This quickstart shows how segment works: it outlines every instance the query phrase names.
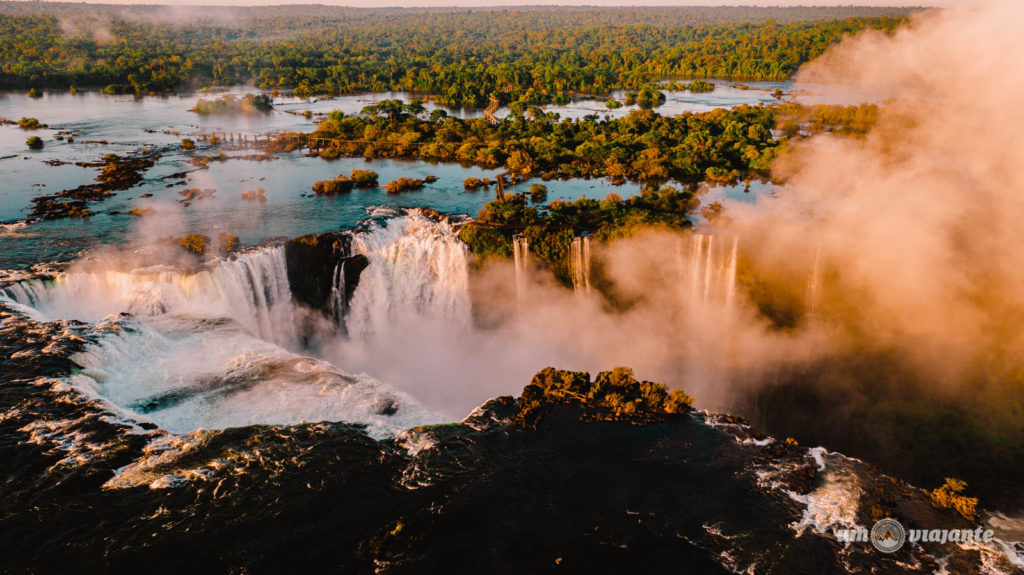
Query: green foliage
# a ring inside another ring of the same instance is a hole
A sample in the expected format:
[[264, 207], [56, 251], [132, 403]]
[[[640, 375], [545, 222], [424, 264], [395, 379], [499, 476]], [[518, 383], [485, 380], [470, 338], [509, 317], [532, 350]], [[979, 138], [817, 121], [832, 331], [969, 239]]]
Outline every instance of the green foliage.
[[266, 190], [261, 187], [254, 190], [247, 190], [241, 193], [241, 199], [252, 202], [259, 202], [264, 203], [267, 201], [266, 194], [265, 196]]
[[487, 177], [481, 178], [473, 177], [469, 177], [464, 180], [464, 188], [467, 190], [474, 191], [482, 187], [490, 186], [493, 182]]
[[801, 126], [811, 134], [830, 132], [846, 135], [863, 136], [876, 124], [879, 108], [876, 104], [863, 104], [850, 106], [832, 105], [821, 105], [803, 106], [795, 104], [787, 104], [779, 107], [779, 119], [780, 127], [787, 136], [791, 137], [798, 134]]
[[174, 240], [176, 243], [188, 251], [200, 255], [204, 254], [206, 247], [210, 240], [210, 237], [200, 234], [191, 234]]
[[542, 202], [546, 200], [547, 196], [548, 190], [546, 186], [542, 184], [535, 184], [530, 185], [529, 191], [529, 195], [531, 202]]
[[715, 91], [715, 85], [709, 82], [701, 80], [695, 80], [686, 85], [687, 90], [694, 93], [709, 93]]
[[353, 169], [351, 173], [351, 178], [354, 184], [358, 188], [370, 188], [378, 186], [378, 174], [372, 170], [365, 170]]
[[[155, 22], [151, 8], [35, 3], [0, 4], [0, 88], [103, 86], [112, 94], [165, 93], [184, 86], [238, 84], [251, 81], [264, 90], [292, 88], [298, 96], [398, 90], [427, 94], [443, 105], [481, 107], [495, 94], [505, 103], [520, 102], [525, 105], [568, 101], [572, 93], [604, 94], [613, 89], [636, 89], [667, 77], [711, 77], [770, 80], [782, 80], [847, 34], [868, 28], [891, 30], [903, 22], [907, 9], [847, 8], [590, 8], [491, 10], [377, 10], [321, 7], [252, 7], [242, 17], [225, 20], [196, 7], [191, 21]], [[103, 28], [110, 36], [99, 42], [91, 31]]]
[[619, 101], [612, 99], [610, 99], [605, 102], [606, 107], [609, 109], [617, 109], [622, 107], [624, 105]]
[[236, 235], [225, 233], [221, 233], [218, 237], [218, 243], [223, 253], [231, 253], [237, 251], [239, 244], [239, 237]]
[[636, 101], [637, 105], [643, 109], [648, 109], [659, 106], [665, 102], [666, 98], [665, 94], [651, 87], [645, 87], [637, 94]]
[[385, 191], [389, 194], [395, 194], [420, 189], [424, 186], [426, 180], [420, 179], [416, 179], [405, 177], [401, 177], [387, 183], [385, 186]]
[[195, 143], [192, 139], [188, 138], [183, 138], [181, 142], [181, 146], [183, 150], [195, 150]]
[[22, 117], [18, 122], [19, 129], [28, 130], [35, 130], [44, 127], [39, 121], [38, 119], [34, 118]]
[[220, 98], [210, 100], [200, 99], [190, 111], [203, 115], [227, 115], [240, 114], [249, 115], [266, 114], [272, 111], [273, 105], [270, 96], [263, 94], [248, 94], [242, 98], [229, 94]]
[[936, 507], [954, 510], [969, 521], [977, 521], [979, 515], [977, 510], [978, 498], [970, 497], [961, 494], [967, 489], [967, 482], [954, 478], [946, 478], [944, 485], [930, 492], [930, 499]]
[[[338, 141], [339, 153], [353, 157], [415, 158], [430, 161], [458, 161], [491, 167], [503, 164], [520, 174], [537, 173], [570, 177], [606, 177], [614, 181], [663, 181], [670, 178], [694, 182], [708, 177], [708, 168], [718, 168], [710, 174], [718, 180], [746, 176], [766, 176], [780, 144], [771, 134], [778, 121], [775, 107], [747, 106], [666, 117], [649, 110], [637, 110], [622, 118], [603, 122], [591, 117], [578, 120], [551, 121], [542, 111], [528, 114], [536, 119], [511, 115], [494, 125], [481, 118], [463, 120], [451, 117], [424, 119], [410, 115], [397, 106], [387, 106], [365, 116], [330, 115], [311, 135], [315, 138]], [[467, 178], [468, 190], [486, 184], [486, 180]], [[295, 139], [281, 140], [282, 150]]]
[[507, 196], [505, 201], [493, 201], [486, 204], [475, 221], [460, 228], [460, 237], [475, 255], [483, 259], [511, 257], [513, 236], [520, 233], [528, 239], [531, 255], [563, 281], [569, 282], [565, 261], [573, 238], [586, 232], [599, 241], [628, 236], [640, 227], [665, 226], [682, 229], [692, 225], [687, 215], [696, 203], [692, 192], [666, 186], [657, 188], [647, 187], [639, 195], [624, 200], [613, 193], [603, 201], [582, 197], [573, 202], [555, 201], [543, 210], [528, 205], [526, 193]]
[[312, 188], [316, 195], [333, 195], [350, 192], [354, 188], [354, 183], [350, 177], [340, 175], [332, 180], [317, 181], [313, 184]]
[[29, 149], [34, 150], [38, 150], [43, 149], [44, 145], [44, 141], [40, 137], [36, 136], [32, 136], [27, 139], [26, 143]]
[[637, 424], [649, 423], [673, 414], [687, 413], [692, 410], [692, 398], [680, 390], [669, 392], [664, 384], [637, 380], [630, 368], [617, 367], [609, 371], [600, 372], [592, 383], [588, 373], [560, 370], [549, 367], [536, 374], [530, 384], [524, 389], [519, 402], [520, 413], [514, 419], [521, 425], [534, 428], [551, 408], [558, 405], [567, 405], [582, 408], [584, 421], [613, 421]]

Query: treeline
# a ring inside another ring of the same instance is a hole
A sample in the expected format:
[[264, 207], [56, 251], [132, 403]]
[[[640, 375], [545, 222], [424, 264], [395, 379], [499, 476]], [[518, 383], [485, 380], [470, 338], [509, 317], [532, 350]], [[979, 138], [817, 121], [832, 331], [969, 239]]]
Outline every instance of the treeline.
[[744, 177], [765, 177], [781, 143], [771, 133], [777, 122], [774, 106], [749, 106], [664, 117], [651, 110], [637, 110], [620, 119], [603, 120], [594, 115], [577, 120], [564, 119], [535, 107], [492, 124], [483, 118], [465, 120], [447, 116], [443, 110], [435, 110], [427, 117], [421, 104], [390, 100], [368, 107], [362, 115], [329, 114], [312, 135], [287, 135], [278, 142], [279, 151], [311, 143], [326, 160], [342, 156], [406, 158], [466, 163], [495, 168], [504, 166], [520, 176], [609, 178], [612, 182], [681, 180], [688, 181], [731, 181]]
[[0, 89], [130, 86], [135, 93], [166, 92], [187, 87], [255, 81], [261, 89], [293, 89], [300, 95], [399, 90], [431, 95], [438, 103], [451, 106], [484, 106], [493, 95], [503, 102], [546, 103], [573, 93], [603, 94], [613, 89], [635, 89], [660, 79], [713, 77], [755, 80], [782, 80], [844, 36], [870, 27], [890, 31], [905, 21], [906, 11], [858, 8], [797, 9], [709, 8], [461, 10], [337, 10], [320, 7], [249, 9], [244, 14], [227, 8], [209, 12], [178, 9], [161, 18], [159, 9], [152, 13], [86, 5], [35, 3], [3, 3], [0, 12]]

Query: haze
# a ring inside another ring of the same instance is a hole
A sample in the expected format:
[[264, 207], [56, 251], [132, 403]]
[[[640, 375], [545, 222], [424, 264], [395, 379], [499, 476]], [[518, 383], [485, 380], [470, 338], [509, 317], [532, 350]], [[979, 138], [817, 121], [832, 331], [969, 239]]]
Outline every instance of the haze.
[[241, 6], [299, 4], [306, 5], [313, 4], [338, 6], [371, 7], [443, 7], [447, 6], [480, 7], [557, 5], [574, 6], [805, 6], [847, 6], [851, 5], [872, 6], [949, 6], [984, 3], [985, 0], [929, 0], [914, 2], [909, 2], [894, 0], [862, 0], [858, 2], [851, 2], [847, 0], [818, 0], [809, 2], [805, 0], [726, 0], [710, 1], [646, 0], [635, 2], [616, 0], [560, 0], [556, 2], [539, 2], [535, 0], [499, 0], [494, 2], [454, 0], [422, 1], [368, 0], [354, 2], [350, 0], [317, 2], [280, 0], [263, 1], [257, 0], [195, 0], [175, 1], [159, 0], [155, 1], [135, 0], [124, 1], [114, 0], [84, 0], [90, 4], [117, 4], [121, 5], [146, 4], [182, 6]]

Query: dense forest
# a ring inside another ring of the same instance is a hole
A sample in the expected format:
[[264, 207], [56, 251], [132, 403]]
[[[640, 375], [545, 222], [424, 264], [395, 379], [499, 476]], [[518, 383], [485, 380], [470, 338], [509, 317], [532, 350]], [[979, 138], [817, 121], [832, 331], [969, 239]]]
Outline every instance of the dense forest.
[[872, 8], [625, 8], [433, 9], [363, 9], [319, 7], [217, 8], [133, 7], [31, 2], [2, 2], [0, 10], [0, 89], [67, 89], [71, 87], [102, 87], [113, 93], [160, 93], [202, 86], [253, 82], [261, 89], [292, 89], [299, 95], [399, 90], [419, 93], [451, 106], [484, 106], [492, 96], [503, 102], [546, 103], [578, 93], [603, 94], [612, 89], [634, 89], [662, 79], [711, 77], [756, 80], [782, 80], [845, 35], [867, 28], [891, 30], [905, 21], [908, 10]]
[[493, 124], [482, 118], [466, 120], [448, 116], [440, 109], [425, 117], [420, 104], [390, 100], [366, 108], [361, 115], [329, 114], [312, 135], [283, 136], [278, 145], [284, 147], [316, 143], [325, 159], [346, 156], [414, 158], [432, 161], [455, 161], [495, 168], [503, 166], [515, 174], [549, 179], [557, 177], [604, 177], [614, 181], [704, 180], [731, 181], [743, 176], [766, 176], [778, 144], [772, 134], [779, 112], [772, 106], [741, 106], [730, 110], [720, 109], [705, 113], [662, 116], [651, 110], [637, 110], [618, 120], [601, 120], [592, 115], [580, 120], [559, 119], [557, 115], [534, 107]]

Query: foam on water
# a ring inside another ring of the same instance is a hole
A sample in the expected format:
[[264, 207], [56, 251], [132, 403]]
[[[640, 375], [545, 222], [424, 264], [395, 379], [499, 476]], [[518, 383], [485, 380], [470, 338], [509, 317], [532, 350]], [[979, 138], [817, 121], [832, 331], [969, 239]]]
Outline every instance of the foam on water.
[[407, 215], [389, 220], [385, 225], [377, 226], [353, 237], [353, 252], [366, 255], [370, 265], [363, 271], [352, 299], [346, 324], [350, 338], [361, 340], [371, 340], [414, 325], [432, 322], [446, 324], [456, 329], [469, 327], [471, 322], [471, 306], [468, 287], [468, 271], [467, 248], [459, 239], [452, 223], [428, 218], [417, 210], [411, 210]]
[[71, 382], [85, 394], [103, 400], [127, 416], [151, 422], [168, 431], [176, 433], [259, 424], [289, 424], [320, 421], [341, 421], [367, 424], [370, 435], [386, 437], [414, 425], [435, 422], [439, 416], [422, 408], [413, 398], [370, 377], [349, 375], [328, 363], [288, 350], [295, 345], [294, 311], [282, 248], [276, 246], [219, 263], [195, 274], [168, 268], [150, 268], [133, 271], [78, 272], [59, 275], [53, 282], [33, 281], [15, 284], [0, 292], [9, 304], [25, 310], [36, 320], [75, 319], [94, 323], [89, 333], [90, 343], [71, 357], [83, 369]]
[[33, 307], [49, 318], [64, 318], [95, 322], [111, 314], [128, 313], [141, 317], [157, 317], [163, 315], [185, 315], [197, 318], [227, 318], [238, 323], [258, 337], [284, 345], [292, 345], [295, 339], [294, 313], [288, 281], [283, 246], [254, 251], [195, 273], [159, 266], [128, 271], [114, 270], [62, 273], [51, 282], [37, 280], [22, 282], [5, 288], [6, 295], [21, 304]]
[[805, 504], [806, 508], [800, 520], [791, 526], [801, 536], [808, 528], [818, 534], [828, 534], [837, 528], [858, 529], [856, 519], [862, 490], [855, 474], [841, 466], [830, 464], [830, 458], [839, 456], [831, 454], [821, 448], [815, 448], [808, 452], [818, 466], [823, 475], [822, 483], [817, 489], [805, 495], [789, 492], [790, 497], [796, 501]]

